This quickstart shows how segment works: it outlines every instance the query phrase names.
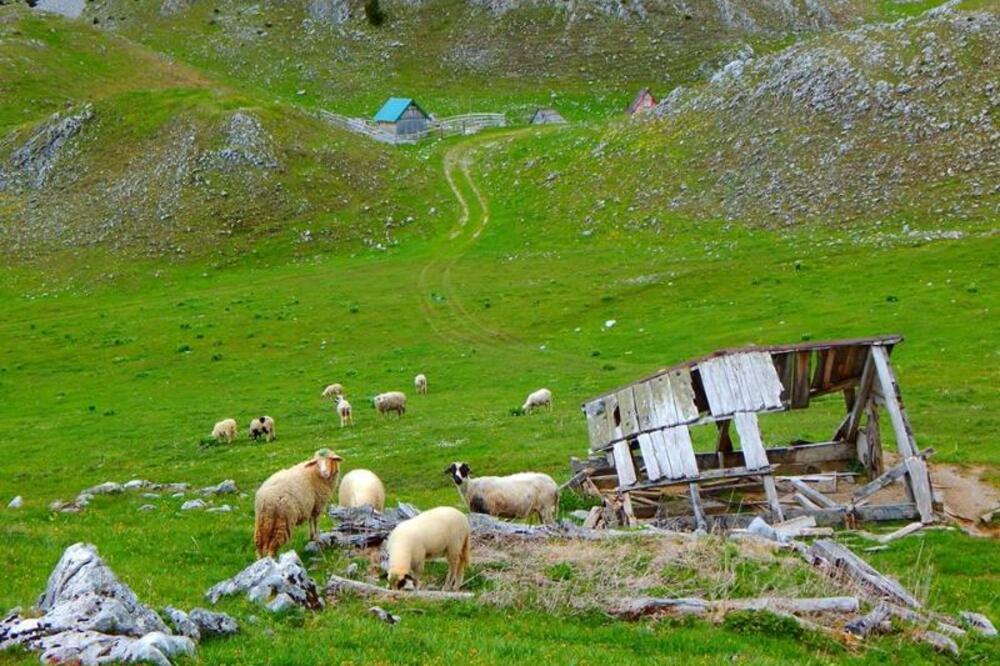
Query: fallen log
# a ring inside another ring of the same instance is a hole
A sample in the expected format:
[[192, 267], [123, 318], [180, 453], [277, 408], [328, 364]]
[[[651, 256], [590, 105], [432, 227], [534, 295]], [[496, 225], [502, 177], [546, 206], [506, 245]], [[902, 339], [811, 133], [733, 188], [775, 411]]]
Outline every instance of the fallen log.
[[716, 612], [725, 613], [742, 610], [761, 611], [765, 610], [777, 613], [802, 614], [847, 613], [857, 613], [860, 603], [856, 597], [845, 596], [843, 597], [801, 598], [767, 597], [743, 599], [721, 600], [707, 600], [699, 598], [665, 598], [643, 597], [631, 599], [620, 599], [608, 609], [611, 614], [624, 619], [635, 619], [647, 615], [661, 613], [704, 615]]
[[331, 575], [329, 580], [323, 591], [326, 596], [337, 596], [346, 592], [351, 592], [363, 596], [399, 600], [410, 598], [435, 601], [458, 600], [465, 600], [474, 598], [474, 594], [470, 592], [453, 592], [430, 590], [393, 590], [362, 582], [352, 580], [335, 575]]
[[911, 609], [921, 609], [923, 605], [896, 581], [880, 573], [847, 548], [829, 539], [819, 539], [806, 552], [806, 557], [815, 565], [821, 566], [832, 575], [844, 574], [871, 596], [879, 600], [887, 598]]

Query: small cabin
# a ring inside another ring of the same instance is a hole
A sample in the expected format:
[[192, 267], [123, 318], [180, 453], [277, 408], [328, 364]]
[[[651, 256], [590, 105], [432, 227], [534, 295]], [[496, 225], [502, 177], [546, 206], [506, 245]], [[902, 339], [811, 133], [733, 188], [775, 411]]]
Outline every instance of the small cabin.
[[565, 124], [566, 120], [555, 109], [546, 107], [539, 107], [534, 113], [530, 121], [530, 125], [551, 124]]
[[427, 130], [431, 118], [412, 98], [400, 98], [392, 97], [387, 100], [374, 117], [374, 121], [380, 129], [397, 136], [403, 136], [423, 133]]
[[646, 112], [657, 105], [657, 101], [648, 88], [642, 88], [637, 94], [627, 109], [629, 115], [632, 116]]

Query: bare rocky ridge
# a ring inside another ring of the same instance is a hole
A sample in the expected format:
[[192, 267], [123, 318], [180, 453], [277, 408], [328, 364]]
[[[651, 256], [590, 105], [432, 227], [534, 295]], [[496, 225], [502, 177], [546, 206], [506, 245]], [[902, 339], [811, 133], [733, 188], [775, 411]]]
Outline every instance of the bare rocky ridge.
[[[64, 155], [72, 149], [74, 140], [94, 117], [93, 106], [88, 104], [78, 110], [54, 115], [40, 125], [17, 147], [13, 150], [5, 163], [0, 163], [0, 191], [7, 189], [41, 189]], [[12, 136], [5, 143], [9, 145], [15, 142]], [[0, 153], [4, 149], [0, 143]]]
[[709, 140], [697, 146], [697, 159], [713, 180], [698, 194], [681, 191], [670, 201], [673, 208], [722, 205], [723, 213], [734, 219], [764, 215], [781, 223], [839, 213], [843, 220], [876, 210], [906, 208], [912, 187], [927, 190], [946, 183], [933, 212], [959, 220], [997, 209], [1000, 186], [1000, 131], [996, 119], [1000, 103], [1000, 84], [993, 75], [1000, 66], [1000, 18], [996, 14], [942, 11], [887, 25], [873, 25], [792, 46], [778, 54], [733, 60], [701, 87], [676, 89], [654, 110], [665, 130], [698, 144], [682, 127], [694, 122]]

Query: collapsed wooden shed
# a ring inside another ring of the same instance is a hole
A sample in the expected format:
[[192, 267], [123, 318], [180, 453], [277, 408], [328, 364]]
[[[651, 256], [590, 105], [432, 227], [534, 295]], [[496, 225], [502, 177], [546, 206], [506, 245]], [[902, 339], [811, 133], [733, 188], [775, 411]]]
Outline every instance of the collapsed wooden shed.
[[[644, 499], [642, 507], [632, 505], [635, 493], [662, 498], [666, 492], [686, 491], [685, 517], [672, 516], [671, 526], [739, 526], [749, 521], [756, 512], [705, 512], [701, 494], [738, 487], [753, 487], [764, 494], [760, 512], [774, 521], [807, 514], [826, 524], [846, 521], [919, 518], [925, 523], [933, 520], [933, 495], [925, 460], [930, 451], [918, 451], [889, 356], [902, 337], [896, 335], [857, 339], [727, 349], [662, 370], [629, 385], [595, 397], [583, 405], [589, 432], [591, 455], [587, 460], [573, 460], [573, 473], [590, 478], [600, 491], [615, 498], [627, 523], [644, 513], [646, 517], [663, 508], [661, 502]], [[793, 443], [780, 447], [766, 447], [757, 415], [803, 409], [820, 396], [842, 393], [847, 411], [827, 441]], [[803, 475], [846, 469], [865, 473], [871, 482], [855, 486], [848, 500], [836, 502], [804, 481]], [[880, 433], [879, 408], [888, 412], [901, 458], [900, 464], [885, 472]], [[877, 505], [871, 503], [873, 494], [899, 480], [906, 488], [906, 501]], [[692, 440], [692, 428], [713, 428], [714, 451], [696, 453]], [[790, 494], [780, 497], [776, 477]]]

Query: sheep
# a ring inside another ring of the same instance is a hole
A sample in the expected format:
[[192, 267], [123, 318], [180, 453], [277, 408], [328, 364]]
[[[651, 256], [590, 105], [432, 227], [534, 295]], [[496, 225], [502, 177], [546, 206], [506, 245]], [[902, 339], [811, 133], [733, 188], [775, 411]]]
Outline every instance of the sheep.
[[236, 436], [238, 429], [238, 425], [235, 419], [227, 418], [215, 424], [211, 434], [212, 439], [223, 440], [230, 444]]
[[373, 402], [378, 414], [387, 414], [393, 411], [401, 418], [406, 410], [406, 397], [404, 393], [397, 391], [389, 391], [391, 392], [382, 393], [375, 396]]
[[534, 514], [545, 524], [554, 524], [559, 495], [557, 484], [550, 476], [540, 473], [520, 473], [502, 477], [493, 476], [472, 478], [469, 464], [462, 462], [454, 462], [443, 473], [451, 475], [459, 493], [471, 511], [477, 513], [484, 513], [502, 518], [527, 518]]
[[332, 398], [336, 396], [343, 395], [344, 390], [342, 385], [339, 383], [335, 383], [327, 386], [324, 390], [321, 395], [322, 398]]
[[276, 435], [274, 420], [270, 417], [265, 415], [252, 420], [249, 429], [249, 438], [255, 441], [261, 437], [265, 437], [266, 441], [270, 442], [274, 440]]
[[289, 541], [294, 527], [308, 520], [311, 541], [317, 541], [319, 536], [317, 522], [319, 516], [324, 512], [335, 487], [342, 458], [328, 449], [320, 449], [308, 460], [273, 474], [259, 488], [255, 497], [255, 524], [254, 541], [258, 559], [266, 555], [273, 558], [277, 550]]
[[412, 590], [416, 588], [426, 560], [443, 557], [447, 559], [449, 569], [444, 588], [458, 590], [463, 582], [464, 571], [470, 560], [470, 525], [467, 515], [452, 507], [438, 507], [424, 512], [399, 524], [389, 535], [387, 542], [389, 589]]
[[341, 506], [346, 507], [359, 507], [367, 505], [372, 507], [376, 512], [380, 513], [384, 510], [385, 498], [385, 488], [378, 476], [366, 469], [355, 469], [343, 476], [340, 483], [338, 499]]
[[427, 394], [428, 390], [428, 384], [426, 375], [421, 373], [416, 375], [414, 379], [414, 384], [417, 394]]
[[352, 408], [349, 402], [342, 395], [337, 395], [336, 398], [337, 402], [336, 409], [340, 419], [340, 426], [343, 427], [348, 424], [353, 425], [353, 421]]
[[552, 408], [552, 395], [550, 390], [543, 388], [530, 393], [521, 409], [526, 413], [540, 407], [547, 407], [550, 411]]

